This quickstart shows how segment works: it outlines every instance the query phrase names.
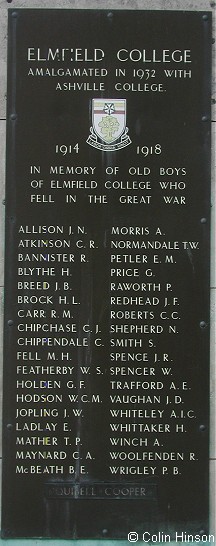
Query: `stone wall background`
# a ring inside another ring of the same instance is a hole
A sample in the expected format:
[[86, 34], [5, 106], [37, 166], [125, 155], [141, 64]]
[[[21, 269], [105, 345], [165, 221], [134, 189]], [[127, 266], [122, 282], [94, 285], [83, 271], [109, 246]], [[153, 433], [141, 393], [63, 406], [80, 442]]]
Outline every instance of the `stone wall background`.
[[[216, 182], [215, 178], [216, 166], [216, 82], [215, 27], [216, 1], [210, 0], [83, 0], [0, 0], [0, 423], [1, 425], [2, 387], [2, 349], [3, 343], [2, 339], [4, 294], [4, 238], [5, 170], [6, 126], [7, 58], [7, 14], [8, 8], [35, 8], [46, 9], [50, 8], [69, 9], [103, 9], [160, 10], [211, 11], [213, 16], [213, 33], [212, 40], [213, 62], [212, 87], [212, 218], [211, 229], [212, 237], [211, 242], [212, 246], [211, 259], [211, 375], [210, 397], [211, 413], [210, 468], [210, 532], [216, 536], [216, 400], [216, 317], [216, 268], [215, 264], [216, 252], [216, 223], [215, 219], [216, 197]], [[7, 546], [27, 546], [46, 545], [48, 540], [6, 540]], [[96, 540], [97, 546], [124, 546], [130, 544], [126, 541], [110, 541]], [[95, 541], [91, 540], [73, 541], [73, 546], [95, 546]], [[54, 540], [54, 546], [68, 546], [68, 540]], [[2, 445], [0, 432], [0, 472], [1, 474]], [[5, 544], [5, 540], [0, 540], [1, 545]]]

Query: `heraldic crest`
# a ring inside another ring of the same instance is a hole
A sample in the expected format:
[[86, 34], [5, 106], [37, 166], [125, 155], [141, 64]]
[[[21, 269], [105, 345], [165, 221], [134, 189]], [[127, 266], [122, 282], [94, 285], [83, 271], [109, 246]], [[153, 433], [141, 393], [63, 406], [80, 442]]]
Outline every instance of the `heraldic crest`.
[[92, 99], [92, 125], [90, 128], [90, 134], [87, 140], [87, 143], [94, 147], [104, 151], [114, 151], [129, 145], [131, 142], [126, 125], [126, 99]]

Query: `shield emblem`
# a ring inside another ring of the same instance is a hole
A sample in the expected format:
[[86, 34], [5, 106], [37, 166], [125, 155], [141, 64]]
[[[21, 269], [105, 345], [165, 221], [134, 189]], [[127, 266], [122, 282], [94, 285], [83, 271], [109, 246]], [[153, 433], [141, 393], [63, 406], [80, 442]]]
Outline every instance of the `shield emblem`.
[[99, 138], [107, 144], [110, 144], [118, 140], [125, 131], [126, 125], [126, 99], [92, 99], [92, 123], [94, 131]]

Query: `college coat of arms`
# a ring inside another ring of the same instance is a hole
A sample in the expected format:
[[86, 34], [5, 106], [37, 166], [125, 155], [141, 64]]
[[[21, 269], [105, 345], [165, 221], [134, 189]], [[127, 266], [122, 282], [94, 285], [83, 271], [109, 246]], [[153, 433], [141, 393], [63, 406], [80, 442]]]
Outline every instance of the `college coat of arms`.
[[126, 126], [126, 99], [92, 99], [92, 125], [90, 128], [90, 134], [87, 140], [87, 143], [96, 148], [98, 148], [104, 151], [114, 151], [130, 144], [131, 140], [128, 134], [128, 129]]

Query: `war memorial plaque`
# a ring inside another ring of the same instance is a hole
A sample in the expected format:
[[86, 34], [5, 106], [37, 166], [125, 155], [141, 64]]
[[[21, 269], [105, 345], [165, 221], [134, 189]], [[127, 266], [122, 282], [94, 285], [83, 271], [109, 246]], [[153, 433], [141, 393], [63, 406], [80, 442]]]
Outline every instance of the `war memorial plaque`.
[[204, 12], [16, 9], [9, 12], [7, 138], [6, 249], [5, 300], [3, 463], [3, 537], [86, 538], [118, 538], [136, 540], [186, 541], [189, 533], [198, 538], [208, 535], [209, 355], [209, 235], [210, 213], [210, 90], [211, 14]]

